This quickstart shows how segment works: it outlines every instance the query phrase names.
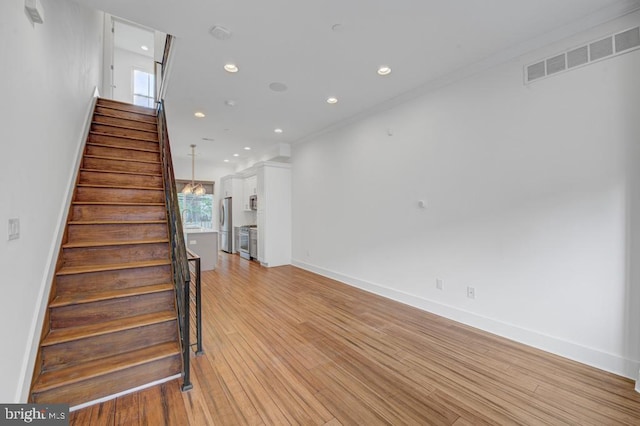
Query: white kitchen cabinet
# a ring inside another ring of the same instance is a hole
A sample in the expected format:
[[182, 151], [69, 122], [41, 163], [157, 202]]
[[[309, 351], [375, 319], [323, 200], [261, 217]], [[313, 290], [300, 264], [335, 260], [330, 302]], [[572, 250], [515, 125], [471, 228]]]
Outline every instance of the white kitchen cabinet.
[[264, 162], [256, 164], [257, 176], [257, 185], [258, 207], [257, 215], [258, 233], [258, 259], [262, 265], [270, 267], [291, 264], [292, 226], [292, 215], [291, 208], [292, 202], [291, 165], [287, 163]]
[[246, 177], [243, 181], [243, 205], [245, 211], [251, 211], [250, 202], [250, 197], [253, 195], [257, 195], [257, 175], [251, 175], [253, 176]]

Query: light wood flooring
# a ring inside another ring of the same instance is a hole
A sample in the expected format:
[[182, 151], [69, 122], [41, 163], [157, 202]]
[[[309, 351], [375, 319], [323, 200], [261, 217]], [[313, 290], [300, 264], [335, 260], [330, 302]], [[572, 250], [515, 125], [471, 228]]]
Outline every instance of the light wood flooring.
[[177, 380], [172, 382], [72, 413], [72, 425], [288, 425], [507, 425], [511, 424], [640, 425], [640, 395], [634, 391], [633, 381], [571, 361], [426, 313], [290, 266], [269, 269], [229, 254], [221, 254], [217, 270], [203, 273], [204, 356], [192, 357], [193, 390], [181, 394]]

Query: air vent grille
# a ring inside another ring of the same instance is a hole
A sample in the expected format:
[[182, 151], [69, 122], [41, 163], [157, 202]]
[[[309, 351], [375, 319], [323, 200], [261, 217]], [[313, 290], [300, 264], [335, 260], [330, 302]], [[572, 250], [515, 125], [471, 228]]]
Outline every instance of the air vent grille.
[[615, 35], [616, 54], [617, 53], [634, 48], [640, 46], [640, 27], [637, 27], [630, 30]]
[[525, 84], [584, 65], [625, 53], [640, 48], [640, 27], [636, 27], [631, 29], [620, 32], [584, 45], [536, 62], [532, 64], [525, 66], [524, 70]]
[[588, 52], [588, 46], [584, 46], [567, 52], [567, 57], [568, 67], [571, 68], [581, 65], [583, 65], [587, 63], [589, 59]]
[[601, 59], [612, 54], [613, 54], [613, 37], [608, 37], [608, 38], [589, 44], [590, 60], [593, 61]]

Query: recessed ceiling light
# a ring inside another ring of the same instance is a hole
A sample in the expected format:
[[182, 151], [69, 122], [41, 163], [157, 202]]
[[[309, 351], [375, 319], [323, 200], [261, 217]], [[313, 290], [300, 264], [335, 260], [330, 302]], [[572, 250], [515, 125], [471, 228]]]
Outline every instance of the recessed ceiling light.
[[225, 64], [224, 67], [225, 71], [229, 72], [230, 73], [235, 73], [239, 71], [239, 69], [235, 64], [229, 63], [227, 64]]
[[240, 155], [238, 153], [234, 153], [233, 155], [234, 157], [238, 157]]
[[338, 102], [338, 99], [335, 97], [330, 97], [326, 99], [326, 102], [330, 104], [334, 104]]
[[206, 115], [202, 112], [199, 111], [194, 113], [194, 116], [198, 118], [204, 118], [205, 116]]
[[145, 45], [142, 45], [141, 48], [143, 51], [148, 51], [149, 49], [149, 47]]
[[246, 151], [251, 150], [251, 147], [247, 146], [243, 148], [245, 149], [243, 150], [248, 150]]
[[385, 76], [390, 74], [391, 72], [391, 68], [388, 66], [380, 66], [377, 71], [378, 74], [382, 76]]
[[229, 162], [229, 159], [224, 159], [223, 161], [227, 163]]
[[279, 134], [282, 133], [283, 133], [283, 129], [279, 128], [275, 128], [277, 129], [274, 129], [274, 132]]

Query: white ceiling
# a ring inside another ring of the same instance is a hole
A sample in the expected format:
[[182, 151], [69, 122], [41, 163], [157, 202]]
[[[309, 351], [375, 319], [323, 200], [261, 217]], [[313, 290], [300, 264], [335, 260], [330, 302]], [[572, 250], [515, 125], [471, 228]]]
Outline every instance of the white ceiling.
[[[222, 165], [225, 158], [237, 165], [279, 142], [293, 143], [353, 117], [364, 114], [409, 93], [421, 90], [436, 81], [506, 52], [513, 57], [534, 46], [531, 41], [547, 42], [569, 34], [558, 29], [568, 28], [575, 32], [638, 7], [638, 0], [332, 0], [312, 1], [290, 0], [137, 0], [77, 0], [87, 5], [176, 36], [175, 53], [166, 99], [172, 149], [174, 158], [188, 157], [190, 144], [196, 143], [198, 156], [209, 163]], [[216, 24], [232, 31], [232, 37], [224, 42], [214, 38], [208, 32]], [[392, 66], [393, 73], [383, 78], [375, 71], [382, 64]], [[283, 82], [289, 89], [284, 92], [273, 92], [268, 85], [273, 82]], [[224, 72], [223, 64], [234, 62], [241, 70], [235, 74]], [[326, 104], [327, 96], [336, 96], [340, 101], [333, 105]], [[207, 117], [196, 120], [194, 111], [203, 111]], [[235, 107], [225, 106], [227, 100], [235, 100]], [[277, 126], [285, 131], [279, 135], [273, 131]]]
[[[117, 48], [133, 52], [150, 58], [154, 58], [154, 32], [131, 24], [118, 21], [115, 22], [114, 41], [114, 46]], [[143, 50], [141, 46], [146, 46], [148, 50]]]

